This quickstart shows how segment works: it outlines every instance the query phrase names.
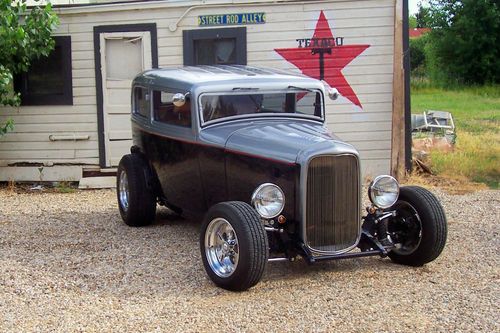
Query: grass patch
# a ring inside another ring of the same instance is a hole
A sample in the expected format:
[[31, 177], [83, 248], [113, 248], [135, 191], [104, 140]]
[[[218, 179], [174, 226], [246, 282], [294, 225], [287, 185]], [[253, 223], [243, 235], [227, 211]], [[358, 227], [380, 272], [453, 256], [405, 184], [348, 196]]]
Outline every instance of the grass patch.
[[439, 110], [451, 112], [455, 122], [457, 138], [454, 152], [446, 153], [435, 151], [430, 152], [431, 169], [438, 175], [453, 178], [465, 178], [471, 181], [484, 183], [493, 188], [498, 189], [500, 178], [500, 86], [472, 87], [452, 87], [448, 89], [432, 86], [426, 82], [412, 82], [412, 113], [421, 113], [426, 110]]
[[74, 185], [70, 182], [66, 181], [63, 181], [55, 183], [54, 190], [55, 192], [60, 193], [73, 193], [76, 191]]
[[475, 191], [489, 189], [487, 185], [483, 183], [472, 182], [468, 179], [464, 177], [455, 176], [451, 178], [450, 177], [434, 175], [414, 173], [405, 178], [403, 182], [404, 185], [417, 185], [425, 187], [437, 187], [443, 190], [447, 193], [454, 194], [464, 194], [476, 192]]

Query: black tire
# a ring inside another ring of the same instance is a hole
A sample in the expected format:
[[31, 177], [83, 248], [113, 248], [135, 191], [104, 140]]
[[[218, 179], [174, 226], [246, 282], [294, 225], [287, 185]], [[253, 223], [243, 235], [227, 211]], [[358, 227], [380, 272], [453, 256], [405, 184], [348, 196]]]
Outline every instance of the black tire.
[[[119, 209], [122, 219], [127, 225], [135, 227], [144, 226], [150, 224], [154, 221], [156, 213], [156, 197], [147, 184], [148, 166], [143, 159], [135, 154], [128, 154], [123, 156], [120, 161], [117, 173], [117, 197]], [[126, 199], [122, 196], [126, 193], [120, 185], [123, 176], [126, 175], [128, 193]]]
[[[233, 291], [243, 291], [248, 289], [255, 285], [260, 281], [266, 266], [268, 259], [268, 238], [263, 226], [257, 213], [248, 203], [232, 201], [234, 202], [225, 202], [217, 204], [210, 208], [205, 217], [202, 227], [200, 237], [200, 245], [201, 255], [206, 272], [213, 282], [218, 286], [225, 289]], [[221, 219], [227, 221], [235, 232], [238, 246], [238, 256], [237, 264], [230, 276], [219, 276], [210, 265], [209, 261], [215, 259], [209, 259], [209, 255], [205, 245], [207, 231], [212, 222]]]
[[[436, 259], [441, 253], [444, 248], [447, 237], [447, 223], [445, 213], [437, 198], [430, 192], [423, 188], [415, 186], [409, 186], [405, 187], [401, 187], [398, 202], [388, 210], [398, 210], [398, 216], [389, 220], [388, 223], [389, 232], [393, 231], [403, 230], [400, 218], [406, 216], [406, 224], [413, 223], [414, 228], [420, 222], [419, 243], [418, 241], [405, 252], [404, 248], [391, 250], [388, 255], [395, 263], [413, 266], [421, 266]], [[419, 215], [411, 214], [412, 209]]]

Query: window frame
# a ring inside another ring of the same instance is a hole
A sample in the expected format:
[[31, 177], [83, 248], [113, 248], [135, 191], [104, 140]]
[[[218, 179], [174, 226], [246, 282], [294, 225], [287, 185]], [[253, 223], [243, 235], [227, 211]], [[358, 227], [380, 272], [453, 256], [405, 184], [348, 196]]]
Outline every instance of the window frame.
[[[193, 118], [193, 105], [191, 103], [190, 109], [190, 115], [191, 117], [189, 126], [186, 126], [170, 122], [162, 121], [157, 118], [154, 102], [155, 102], [154, 95], [155, 91], [160, 93], [163, 92], [168, 93], [173, 95], [177, 93], [182, 93], [186, 95], [191, 95], [186, 91], [181, 91], [174, 89], [165, 87], [161, 88], [156, 88], [152, 87], [151, 90], [151, 119], [153, 124], [160, 124], [160, 126], [171, 126], [176, 128], [185, 129], [191, 129], [194, 123]], [[191, 96], [189, 96], [190, 102], [193, 103]]]
[[183, 59], [184, 65], [195, 66], [195, 41], [213, 39], [229, 39], [234, 38], [236, 41], [235, 49], [236, 49], [236, 64], [241, 65], [247, 65], [247, 48], [246, 27], [238, 27], [234, 28], [220, 28], [185, 30], [183, 32]]
[[72, 63], [71, 36], [51, 36], [55, 40], [56, 46], [60, 47], [62, 54], [63, 88], [63, 94], [38, 94], [28, 93], [26, 85], [29, 75], [29, 68], [27, 72], [16, 75], [14, 82], [14, 89], [21, 94], [21, 106], [40, 105], [73, 105], [73, 93], [72, 70]]
[[[145, 119], [149, 120], [152, 119], [151, 113], [152, 111], [152, 100], [151, 102], [152, 96], [152, 91], [150, 88], [140, 85], [134, 85], [132, 88], [132, 99], [131, 103], [132, 107], [132, 115], [140, 117], [141, 119]], [[147, 93], [145, 94], [149, 94], [150, 98], [149, 99], [147, 108], [148, 112], [147, 116], [144, 115], [137, 111], [136, 98], [136, 92], [135, 92], [137, 88], [141, 89]]]
[[[202, 108], [202, 96], [238, 95], [238, 92], [227, 92], [222, 91], [218, 92], [207, 92], [199, 94], [197, 102], [198, 103], [196, 111], [198, 115], [200, 128], [204, 128], [215, 124], [240, 120], [269, 119], [269, 118], [280, 119], [299, 119], [317, 121], [324, 123], [326, 119], [325, 97], [321, 89], [312, 89], [320, 95], [321, 116], [292, 113], [260, 113], [240, 115], [231, 116], [205, 121]], [[259, 93], [282, 93], [282, 90], [268, 90]]]

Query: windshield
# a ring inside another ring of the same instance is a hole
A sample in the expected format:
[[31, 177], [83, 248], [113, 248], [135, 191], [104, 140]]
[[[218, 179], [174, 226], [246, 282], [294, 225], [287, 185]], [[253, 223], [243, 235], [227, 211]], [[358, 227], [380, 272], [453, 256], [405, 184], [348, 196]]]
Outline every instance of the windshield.
[[201, 109], [204, 123], [224, 118], [239, 116], [280, 115], [278, 114], [314, 117], [322, 118], [322, 105], [321, 94], [317, 91], [304, 91], [288, 92], [281, 92], [263, 93], [251, 92], [228, 94], [205, 94], [200, 97]]

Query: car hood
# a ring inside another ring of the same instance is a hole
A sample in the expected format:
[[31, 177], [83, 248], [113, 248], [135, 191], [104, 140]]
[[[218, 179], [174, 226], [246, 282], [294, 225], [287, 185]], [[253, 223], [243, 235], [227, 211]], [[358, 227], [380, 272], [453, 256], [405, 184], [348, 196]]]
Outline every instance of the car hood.
[[209, 130], [207, 129], [206, 137], [212, 137], [217, 136], [219, 142], [225, 140], [224, 145], [227, 151], [290, 163], [298, 163], [298, 157], [306, 152], [310, 152], [317, 151], [319, 147], [326, 148], [332, 148], [342, 146], [349, 146], [351, 151], [352, 147], [340, 141], [327, 131], [329, 130], [322, 124], [304, 120], [267, 120], [265, 121], [254, 121], [250, 123], [247, 122], [239, 124], [222, 124]]

